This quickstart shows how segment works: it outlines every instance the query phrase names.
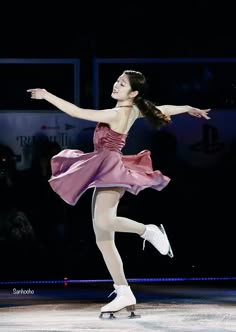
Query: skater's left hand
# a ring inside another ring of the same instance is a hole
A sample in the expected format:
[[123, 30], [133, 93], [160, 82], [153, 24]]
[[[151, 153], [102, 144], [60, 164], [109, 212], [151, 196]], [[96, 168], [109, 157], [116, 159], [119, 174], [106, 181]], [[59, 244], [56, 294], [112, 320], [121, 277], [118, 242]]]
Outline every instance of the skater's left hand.
[[202, 117], [208, 120], [209, 119], [211, 118], [208, 115], [208, 111], [209, 113], [210, 109], [200, 109], [192, 107], [190, 107], [190, 111], [189, 109], [188, 114], [189, 114], [196, 117], [200, 118]]

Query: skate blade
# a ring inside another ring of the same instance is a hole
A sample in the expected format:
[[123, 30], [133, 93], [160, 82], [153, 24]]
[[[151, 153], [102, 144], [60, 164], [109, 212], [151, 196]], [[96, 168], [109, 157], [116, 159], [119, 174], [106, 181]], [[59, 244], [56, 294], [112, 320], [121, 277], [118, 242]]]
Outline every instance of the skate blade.
[[[142, 316], [135, 314], [135, 305], [130, 305], [128, 306], [123, 308], [117, 311], [109, 312], [101, 312], [99, 318], [104, 319], [118, 319], [125, 318], [132, 319], [139, 318]], [[130, 311], [130, 315], [127, 317], [121, 316], [117, 317], [116, 318], [115, 313], [121, 312], [120, 311], [124, 309], [126, 309], [129, 313]]]
[[161, 230], [166, 237], [169, 243], [169, 250], [167, 254], [170, 258], [173, 258], [174, 257], [173, 250], [172, 249], [168, 238], [163, 225], [161, 223], [160, 226]]
[[141, 315], [138, 315], [136, 314], [132, 311], [129, 316], [115, 316], [115, 313], [112, 312], [108, 313], [110, 312], [101, 313], [99, 317], [99, 318], [104, 320], [108, 320], [119, 319], [117, 320], [124, 319], [132, 319], [141, 318]]
[[131, 314], [127, 317], [130, 319], [142, 318], [141, 317], [141, 315], [138, 315], [133, 312], [131, 312]]
[[135, 309], [136, 309], [135, 305], [129, 305], [131, 306], [127, 306], [126, 309], [129, 313], [130, 311], [130, 315], [127, 317], [130, 319], [140, 318], [141, 317], [140, 315], [136, 315], [135, 313]]

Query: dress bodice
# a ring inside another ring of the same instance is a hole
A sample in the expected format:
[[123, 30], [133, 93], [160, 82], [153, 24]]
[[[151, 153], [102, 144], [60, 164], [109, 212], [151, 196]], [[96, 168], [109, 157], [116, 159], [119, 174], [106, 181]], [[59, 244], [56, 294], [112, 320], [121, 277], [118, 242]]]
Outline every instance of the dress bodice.
[[121, 151], [124, 146], [126, 142], [127, 134], [122, 134], [115, 131], [110, 128], [108, 124], [104, 123], [98, 123], [95, 129], [94, 135], [93, 137], [94, 149], [97, 150], [104, 148], [112, 151], [116, 151], [121, 153]]

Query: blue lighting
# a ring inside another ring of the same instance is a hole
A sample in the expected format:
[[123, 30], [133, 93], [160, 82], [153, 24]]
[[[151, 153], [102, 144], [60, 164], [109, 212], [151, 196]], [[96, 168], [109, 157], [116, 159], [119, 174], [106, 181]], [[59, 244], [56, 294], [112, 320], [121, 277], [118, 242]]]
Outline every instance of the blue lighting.
[[[169, 282], [202, 281], [231, 281], [236, 280], [236, 277], [194, 277], [190, 278], [182, 277], [170, 278], [166, 278], [162, 277], [164, 278], [146, 278], [128, 279], [129, 282], [134, 283], [148, 283]], [[19, 284], [66, 284], [64, 283], [71, 284], [75, 284], [96, 283], [101, 283], [114, 282], [110, 279], [92, 279], [76, 280], [72, 280], [65, 278], [66, 279], [58, 280], [36, 280], [14, 281], [0, 281], [0, 285]]]

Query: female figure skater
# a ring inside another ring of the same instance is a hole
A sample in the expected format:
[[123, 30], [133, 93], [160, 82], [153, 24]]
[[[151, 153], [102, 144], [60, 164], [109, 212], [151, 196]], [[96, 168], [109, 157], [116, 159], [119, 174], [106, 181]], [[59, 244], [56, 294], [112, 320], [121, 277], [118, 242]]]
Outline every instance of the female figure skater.
[[75, 205], [83, 193], [88, 189], [94, 187], [92, 202], [92, 217], [97, 246], [100, 250], [113, 281], [117, 298], [101, 308], [101, 318], [104, 313], [114, 313], [125, 308], [131, 312], [131, 316], [135, 317], [134, 313], [136, 301], [124, 273], [122, 260], [115, 245], [115, 232], [128, 232], [138, 234], [144, 241], [148, 240], [161, 254], [173, 257], [173, 253], [163, 226], [146, 225], [127, 218], [117, 216], [118, 203], [126, 190], [136, 195], [142, 190], [149, 187], [160, 191], [167, 185], [170, 179], [158, 170], [153, 170], [150, 151], [145, 150], [135, 155], [122, 155], [121, 151], [125, 144], [129, 130], [138, 117], [146, 117], [158, 128], [170, 122], [170, 116], [186, 112], [194, 116], [209, 119], [208, 115], [209, 109], [203, 110], [189, 106], [175, 106], [169, 105], [157, 106], [149, 100], [143, 99], [146, 87], [146, 79], [142, 73], [131, 70], [125, 70], [118, 78], [113, 87], [111, 97], [116, 100], [116, 105], [113, 109], [95, 110], [81, 108], [52, 94], [44, 89], [27, 89], [33, 99], [44, 99], [72, 117], [97, 122], [94, 134], [94, 151], [90, 153], [85, 153], [79, 150], [65, 149], [53, 157], [51, 161], [52, 175], [48, 182], [54, 191], [65, 201], [71, 205]]

